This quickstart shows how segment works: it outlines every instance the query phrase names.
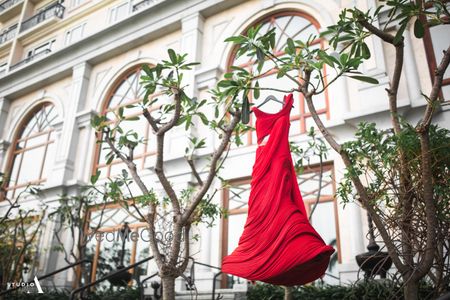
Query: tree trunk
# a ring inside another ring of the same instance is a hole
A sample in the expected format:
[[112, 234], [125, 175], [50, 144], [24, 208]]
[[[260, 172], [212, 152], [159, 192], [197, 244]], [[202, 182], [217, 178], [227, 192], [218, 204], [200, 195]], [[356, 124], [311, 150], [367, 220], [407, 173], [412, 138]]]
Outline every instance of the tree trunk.
[[162, 291], [163, 295], [162, 299], [165, 300], [175, 300], [175, 278], [171, 277], [165, 277], [163, 278], [162, 279]]
[[418, 299], [419, 287], [419, 283], [416, 281], [409, 281], [405, 284], [404, 291], [404, 299], [407, 300], [416, 300]]
[[283, 287], [284, 289], [284, 300], [293, 300], [292, 288], [290, 287], [285, 286]]

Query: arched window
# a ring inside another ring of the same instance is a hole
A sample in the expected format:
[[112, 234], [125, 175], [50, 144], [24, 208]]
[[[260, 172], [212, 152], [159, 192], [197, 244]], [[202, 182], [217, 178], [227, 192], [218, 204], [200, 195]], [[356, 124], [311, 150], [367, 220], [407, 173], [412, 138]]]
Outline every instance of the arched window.
[[[131, 107], [132, 105], [142, 101], [145, 94], [145, 89], [139, 84], [140, 80], [140, 76], [145, 74], [140, 65], [132, 68], [123, 74], [112, 87], [107, 97], [101, 113], [106, 115], [110, 123], [114, 124], [118, 122], [117, 116], [120, 108], [124, 108], [124, 114], [125, 118], [140, 116], [139, 120], [133, 121], [122, 121], [120, 125], [124, 133], [132, 130], [138, 133], [138, 136], [146, 140], [146, 144], [139, 144], [134, 151], [134, 160], [139, 170], [144, 168], [147, 157], [156, 153], [156, 144], [149, 125], [145, 118], [141, 116], [143, 111], [140, 106]], [[113, 176], [120, 173], [122, 169], [126, 169], [119, 159], [113, 161], [107, 166], [106, 154], [110, 151], [101, 149], [103, 147], [97, 146], [94, 167], [94, 174], [97, 169], [101, 171], [101, 178]], [[149, 97], [150, 99], [156, 96], [156, 94]]]
[[47, 177], [52, 166], [56, 147], [54, 126], [57, 119], [57, 115], [56, 108], [50, 103], [46, 102], [36, 107], [28, 116], [20, 127], [13, 144], [12, 158], [6, 172], [10, 179], [7, 188], [7, 197], [10, 199], [19, 196], [22, 191], [26, 189], [27, 185], [39, 185], [46, 181]]
[[[275, 27], [276, 39], [274, 54], [279, 57], [284, 55], [287, 39], [307, 41], [310, 36], [318, 37], [320, 27], [317, 21], [310, 16], [300, 12], [285, 11], [267, 16], [259, 20], [252, 25], [258, 24], [262, 24], [260, 31], [261, 35]], [[314, 123], [303, 98], [300, 93], [294, 93], [294, 107], [291, 111], [291, 124], [290, 135], [305, 133]], [[262, 75], [257, 79], [261, 87], [276, 87], [281, 89], [290, 90], [294, 83], [288, 78], [277, 78], [277, 71], [274, 64], [267, 60], [261, 73]], [[229, 66], [233, 65], [241, 67], [255, 73], [257, 65], [255, 56], [251, 57], [244, 55], [236, 58], [236, 48], [232, 53], [229, 60]], [[329, 118], [327, 90], [320, 95], [314, 97], [314, 102], [318, 113], [321, 118]], [[256, 104], [263, 100], [269, 95], [273, 95], [281, 100], [284, 95], [280, 92], [261, 90], [261, 95], [258, 100], [253, 99], [252, 93], [249, 94], [249, 100]], [[244, 145], [250, 145], [256, 143], [256, 133], [253, 131], [242, 137]], [[264, 105], [261, 109], [267, 111], [276, 110], [280, 110], [280, 104], [271, 101]], [[313, 47], [323, 47], [323, 39], [316, 38], [313, 42]], [[292, 70], [290, 74], [294, 77], [299, 78], [299, 73]], [[250, 125], [255, 126], [254, 116], [251, 113]]]

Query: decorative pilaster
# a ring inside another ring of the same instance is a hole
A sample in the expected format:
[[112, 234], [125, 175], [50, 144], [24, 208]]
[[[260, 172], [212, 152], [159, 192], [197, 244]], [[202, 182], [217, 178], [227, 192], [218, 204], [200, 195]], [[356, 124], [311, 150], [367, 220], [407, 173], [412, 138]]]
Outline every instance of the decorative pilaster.
[[416, 62], [413, 51], [413, 47], [411, 39], [411, 34], [412, 34], [410, 30], [406, 30], [404, 36], [404, 70], [404, 74], [406, 78], [406, 81], [409, 99], [411, 106], [415, 107], [416, 106], [425, 105], [426, 103], [425, 99], [421, 96], [421, 86], [418, 74], [419, 74]]
[[[199, 62], [201, 59], [201, 53], [203, 34], [204, 20], [203, 16], [199, 13], [195, 13], [182, 19], [182, 30], [181, 53], [188, 53], [187, 61], [192, 62]], [[193, 70], [184, 72], [184, 78], [185, 84], [188, 84], [186, 91], [187, 95], [196, 95], [196, 91], [195, 78], [194, 74], [196, 67], [194, 66]]]
[[9, 147], [11, 143], [7, 141], [3, 140], [0, 140], [0, 171], [4, 169], [7, 157], [7, 152]]
[[6, 160], [8, 147], [9, 147], [10, 143], [9, 141], [5, 140], [6, 121], [10, 109], [10, 105], [11, 101], [5, 97], [1, 97], [0, 100], [0, 171], [4, 170], [4, 165]]
[[58, 147], [53, 172], [49, 184], [50, 186], [63, 184], [68, 180], [72, 179], [74, 175], [74, 160], [75, 158], [79, 135], [79, 130], [77, 122], [77, 114], [84, 106], [86, 99], [91, 70], [91, 66], [87, 63], [83, 62], [73, 68], [72, 83], [71, 91], [66, 103], [65, 104], [65, 112], [64, 121], [58, 143]]
[[4, 138], [6, 122], [7, 117], [10, 109], [10, 105], [11, 101], [8, 99], [4, 97], [0, 97], [0, 141], [3, 137]]
[[[182, 19], [181, 53], [187, 53], [187, 62], [199, 62], [201, 59], [201, 51], [202, 45], [204, 20], [202, 15], [198, 12]], [[182, 126], [175, 128], [167, 135], [167, 146], [166, 148], [167, 154], [166, 158], [172, 159], [184, 156], [184, 149], [188, 142], [188, 137], [190, 134], [185, 131]], [[183, 86], [186, 86], [185, 89], [186, 94], [190, 97], [198, 96], [198, 92], [195, 79], [195, 71], [197, 66], [193, 66], [193, 70], [183, 70]], [[196, 129], [191, 127], [192, 135]]]

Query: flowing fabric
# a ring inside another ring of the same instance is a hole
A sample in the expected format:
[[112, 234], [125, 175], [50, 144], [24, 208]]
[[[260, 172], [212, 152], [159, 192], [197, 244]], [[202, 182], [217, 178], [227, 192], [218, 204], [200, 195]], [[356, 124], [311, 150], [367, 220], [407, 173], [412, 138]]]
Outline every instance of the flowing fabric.
[[[299, 189], [288, 141], [290, 122], [289, 116], [293, 101], [293, 95], [284, 96], [284, 106], [278, 113], [272, 114], [266, 113], [254, 107], [252, 109], [256, 117], [256, 129], [258, 144], [255, 163], [253, 167], [250, 194], [248, 202], [248, 216], [237, 247], [231, 254], [223, 258], [222, 265], [222, 272], [235, 275], [250, 280], [256, 280], [278, 285], [288, 286], [305, 284], [314, 281], [323, 275], [328, 267], [330, 256], [334, 251], [333, 247], [327, 245], [309, 222]], [[268, 135], [268, 142], [264, 145], [260, 145], [262, 140]]]

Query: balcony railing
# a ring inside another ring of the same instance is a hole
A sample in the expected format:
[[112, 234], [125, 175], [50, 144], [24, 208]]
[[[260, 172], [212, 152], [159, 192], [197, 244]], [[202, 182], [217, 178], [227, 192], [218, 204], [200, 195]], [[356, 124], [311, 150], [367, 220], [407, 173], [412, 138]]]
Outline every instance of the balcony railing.
[[35, 15], [30, 18], [22, 23], [20, 31], [24, 31], [31, 28], [44, 21], [53, 17], [55, 17], [62, 18], [64, 13], [65, 7], [61, 4], [57, 2], [55, 2], [42, 10]]
[[134, 12], [140, 10], [145, 7], [158, 2], [163, 1], [161, 0], [144, 0], [134, 5], [133, 6], [132, 11]]
[[17, 30], [18, 24], [14, 24], [16, 25], [11, 26], [3, 32], [0, 35], [0, 44], [2, 44], [8, 41], [9, 40], [13, 39], [16, 34]]
[[51, 50], [50, 49], [46, 49], [43, 51], [28, 57], [21, 61], [15, 64], [10, 66], [10, 71], [20, 67], [39, 57], [43, 56], [51, 52]]
[[0, 3], [0, 13], [7, 9], [8, 8], [24, 0], [7, 0]]

